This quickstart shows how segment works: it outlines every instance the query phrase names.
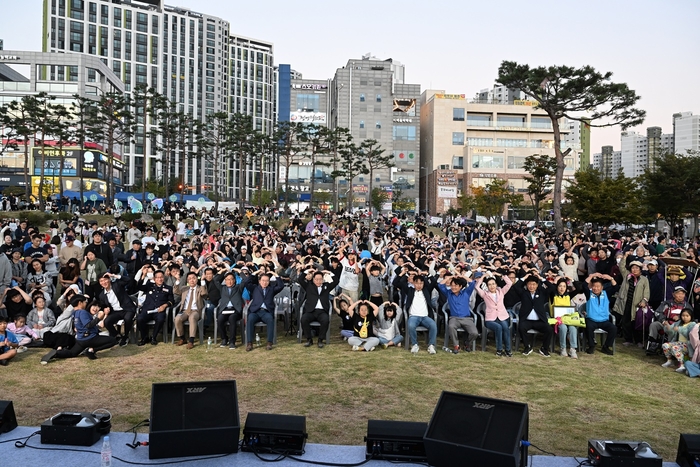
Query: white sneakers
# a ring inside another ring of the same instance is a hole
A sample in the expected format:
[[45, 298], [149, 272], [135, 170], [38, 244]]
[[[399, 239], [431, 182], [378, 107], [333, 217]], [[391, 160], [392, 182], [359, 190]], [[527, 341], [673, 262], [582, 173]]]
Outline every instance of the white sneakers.
[[[429, 354], [433, 355], [436, 354], [436, 350], [434, 346], [435, 345], [429, 345], [427, 350]], [[419, 348], [418, 344], [414, 344], [411, 348], [411, 352], [412, 354], [416, 354], [419, 352]]]
[[686, 371], [686, 367], [685, 369], [684, 365], [680, 365], [675, 371], [681, 373], [685, 373]]
[[577, 359], [577, 353], [575, 349], [574, 348], [570, 348], [569, 352], [569, 356], [573, 359]]
[[568, 356], [566, 348], [562, 348], [560, 352], [560, 356], [562, 357], [566, 357]]
[[660, 366], [667, 368], [674, 366], [674, 361], [670, 360], [668, 360]]
[[358, 351], [360, 347], [357, 345], [353, 345], [352, 350], [353, 351]]
[[428, 349], [428, 353], [431, 354], [436, 354], [436, 351], [434, 346], [433, 345], [429, 345]]
[[419, 352], [419, 346], [416, 344], [414, 344], [411, 349], [411, 353], [416, 354]]

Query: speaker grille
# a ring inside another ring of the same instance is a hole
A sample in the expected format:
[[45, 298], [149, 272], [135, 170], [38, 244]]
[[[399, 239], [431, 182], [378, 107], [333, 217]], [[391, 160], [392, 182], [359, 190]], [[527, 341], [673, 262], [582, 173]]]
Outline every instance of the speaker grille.
[[151, 431], [181, 430], [232, 427], [239, 426], [235, 381], [177, 383], [157, 384], [153, 386]]

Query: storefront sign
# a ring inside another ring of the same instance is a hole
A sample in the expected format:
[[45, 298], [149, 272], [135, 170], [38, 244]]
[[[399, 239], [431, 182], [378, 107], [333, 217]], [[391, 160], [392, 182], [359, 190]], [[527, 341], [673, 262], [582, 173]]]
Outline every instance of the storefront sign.
[[435, 94], [435, 98], [442, 99], [449, 99], [464, 100], [465, 98], [465, 94], [445, 94], [439, 93], [441, 94]]
[[301, 123], [326, 124], [326, 113], [318, 112], [290, 112], [290, 121], [293, 122]]
[[457, 172], [454, 170], [437, 170], [436, 173], [436, 184], [439, 186], [457, 186]]
[[457, 187], [451, 187], [439, 186], [438, 189], [437, 197], [439, 198], [450, 199], [456, 199], [457, 197]]
[[21, 60], [21, 57], [12, 55], [0, 55], [0, 60], [12, 60], [16, 61]]
[[326, 90], [328, 87], [328, 85], [322, 84], [291, 84], [291, 88], [293, 89], [310, 90]]

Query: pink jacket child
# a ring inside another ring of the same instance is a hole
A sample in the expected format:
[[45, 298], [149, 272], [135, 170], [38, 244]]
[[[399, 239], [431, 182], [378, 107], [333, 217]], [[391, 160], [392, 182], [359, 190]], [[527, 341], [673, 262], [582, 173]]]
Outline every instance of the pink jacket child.
[[9, 323], [7, 329], [11, 332], [17, 337], [20, 346], [25, 346], [32, 342], [33, 339], [39, 339], [38, 334], [26, 324], [26, 318], [23, 316], [17, 316], [13, 322]]

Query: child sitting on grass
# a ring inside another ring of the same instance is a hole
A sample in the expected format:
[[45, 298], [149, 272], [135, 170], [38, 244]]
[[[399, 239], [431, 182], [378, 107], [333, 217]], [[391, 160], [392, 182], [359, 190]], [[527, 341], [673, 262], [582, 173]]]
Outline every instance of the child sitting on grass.
[[0, 314], [0, 365], [7, 366], [10, 359], [14, 358], [16, 356], [19, 345], [17, 338], [13, 333], [7, 330], [8, 323], [8, 319]]
[[23, 351], [22, 348], [26, 351], [26, 346], [40, 339], [39, 335], [31, 328], [26, 323], [26, 316], [22, 314], [14, 316], [14, 322], [8, 324], [7, 329], [15, 335], [18, 341], [19, 345], [18, 351]]
[[379, 311], [377, 315], [377, 319], [374, 323], [374, 332], [381, 344], [385, 349], [391, 346], [401, 347], [401, 343], [403, 340], [399, 327], [402, 317], [402, 312], [400, 307], [393, 303], [387, 301], [381, 304]]

